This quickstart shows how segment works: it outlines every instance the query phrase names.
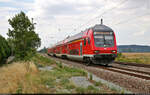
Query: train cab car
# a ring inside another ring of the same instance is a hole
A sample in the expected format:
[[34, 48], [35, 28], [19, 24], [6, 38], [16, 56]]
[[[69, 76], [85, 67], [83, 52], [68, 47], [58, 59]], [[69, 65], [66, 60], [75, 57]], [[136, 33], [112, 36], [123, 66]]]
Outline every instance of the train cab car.
[[[90, 43], [91, 47], [90, 45], [91, 48], [86, 47], [88, 48], [84, 50], [88, 50], [90, 52], [88, 53], [84, 56], [84, 60], [85, 60], [87, 64], [93, 63], [92, 62], [96, 64], [102, 64], [107, 65], [113, 62], [114, 61], [116, 56], [117, 56], [117, 52], [116, 39], [115, 34], [112, 29], [107, 26], [106, 26], [102, 24], [97, 24], [99, 25], [96, 25], [89, 30], [88, 32], [91, 32], [88, 38], [86, 39], [91, 39], [91, 45]], [[90, 53], [92, 54], [89, 54]]]
[[49, 52], [49, 53], [53, 53], [52, 54], [60, 57], [65, 58], [82, 61], [88, 65], [93, 63], [96, 64], [100, 64], [107, 65], [113, 62], [117, 56], [117, 52], [116, 37], [114, 31], [109, 27], [100, 23], [102, 24], [97, 24], [94, 26], [85, 30], [86, 31], [82, 31], [74, 36], [68, 37], [64, 40], [59, 42], [51, 49], [50, 47]]

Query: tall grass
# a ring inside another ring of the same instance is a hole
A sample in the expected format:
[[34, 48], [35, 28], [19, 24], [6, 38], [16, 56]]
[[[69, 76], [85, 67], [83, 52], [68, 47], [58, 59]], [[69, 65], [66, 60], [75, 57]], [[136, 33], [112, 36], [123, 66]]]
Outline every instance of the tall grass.
[[[8, 66], [2, 67], [0, 69], [0, 76], [1, 74], [0, 81], [0, 93], [15, 93], [18, 92], [19, 94], [21, 90], [22, 92], [22, 88], [27, 89], [26, 86], [28, 83], [26, 77], [27, 74], [31, 74], [33, 75], [37, 73], [38, 71], [35, 65], [34, 64], [30, 62], [26, 63], [22, 62], [18, 62], [18, 63], [9, 64]], [[30, 85], [31, 87], [33, 86], [31, 85]], [[28, 67], [27, 65], [28, 63]]]
[[137, 63], [150, 64], [150, 53], [119, 53], [117, 59], [116, 57], [116, 61], [125, 62], [133, 62]]

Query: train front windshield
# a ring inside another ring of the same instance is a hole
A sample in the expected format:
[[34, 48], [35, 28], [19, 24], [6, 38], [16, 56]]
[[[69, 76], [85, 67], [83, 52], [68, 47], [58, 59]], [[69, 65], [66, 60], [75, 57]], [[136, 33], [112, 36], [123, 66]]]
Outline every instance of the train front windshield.
[[98, 47], [113, 47], [114, 45], [114, 36], [113, 32], [94, 32], [94, 38], [95, 46]]

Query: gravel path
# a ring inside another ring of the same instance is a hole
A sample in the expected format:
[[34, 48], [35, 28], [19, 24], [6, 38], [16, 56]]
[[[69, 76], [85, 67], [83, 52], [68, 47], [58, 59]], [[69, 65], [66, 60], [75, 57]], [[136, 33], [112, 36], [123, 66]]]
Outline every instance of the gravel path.
[[71, 77], [70, 81], [73, 81], [74, 84], [79, 87], [83, 87], [86, 88], [91, 85], [91, 86], [95, 86], [90, 82], [89, 82], [87, 78], [82, 76], [74, 76], [76, 77]]
[[131, 76], [126, 75], [115, 72], [110, 71], [98, 68], [97, 68], [90, 66], [85, 66], [84, 64], [80, 64], [77, 62], [72, 61], [64, 60], [58, 58], [50, 57], [53, 59], [61, 61], [64, 63], [69, 64], [67, 65], [72, 65], [72, 66], [81, 68], [85, 69], [90, 72], [91, 72], [99, 77], [103, 79], [114, 83], [120, 86], [125, 88], [130, 91], [136, 93], [150, 93], [150, 81], [148, 80], [146, 80], [138, 78]]

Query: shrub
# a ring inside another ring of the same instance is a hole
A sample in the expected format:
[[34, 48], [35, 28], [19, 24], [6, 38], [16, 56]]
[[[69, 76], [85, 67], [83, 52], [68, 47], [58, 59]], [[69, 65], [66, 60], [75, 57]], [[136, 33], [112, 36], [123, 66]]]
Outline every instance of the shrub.
[[93, 80], [93, 76], [90, 72], [90, 80]]
[[103, 82], [102, 84], [100, 80], [99, 82], [95, 82], [94, 85], [97, 86], [103, 85]]
[[118, 54], [117, 52], [117, 57], [120, 57], [118, 58], [122, 57], [122, 53], [120, 51]]
[[11, 54], [11, 50], [9, 45], [8, 44], [7, 40], [5, 40], [5, 38], [0, 35], [0, 63], [4, 63], [6, 58], [8, 58]]

